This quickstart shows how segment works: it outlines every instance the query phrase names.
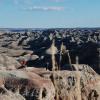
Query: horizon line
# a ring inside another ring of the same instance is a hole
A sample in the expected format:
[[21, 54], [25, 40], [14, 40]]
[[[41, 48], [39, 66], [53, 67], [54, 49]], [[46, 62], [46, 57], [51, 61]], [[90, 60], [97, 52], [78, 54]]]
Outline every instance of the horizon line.
[[39, 27], [41, 28], [37, 27], [39, 28], [31, 27], [0, 27], [0, 29], [54, 29], [58, 28], [59, 29], [72, 28], [100, 28], [100, 27]]

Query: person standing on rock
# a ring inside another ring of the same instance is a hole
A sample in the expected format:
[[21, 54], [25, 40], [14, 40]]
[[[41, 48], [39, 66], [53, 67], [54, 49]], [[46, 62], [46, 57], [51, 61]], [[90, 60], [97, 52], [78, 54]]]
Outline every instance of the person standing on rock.
[[26, 67], [26, 63], [28, 62], [24, 59], [20, 61], [21, 66], [17, 69], [27, 68]]

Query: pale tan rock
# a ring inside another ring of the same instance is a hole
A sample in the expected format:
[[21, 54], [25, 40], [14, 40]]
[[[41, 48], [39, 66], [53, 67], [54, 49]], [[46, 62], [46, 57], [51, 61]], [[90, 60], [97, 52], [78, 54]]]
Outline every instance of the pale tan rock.
[[0, 53], [2, 54], [3, 53], [7, 55], [7, 56], [14, 57], [18, 57], [22, 55], [31, 54], [34, 52], [30, 50], [20, 50], [10, 49], [2, 47], [0, 47]]
[[[77, 69], [77, 71], [59, 71], [55, 72], [55, 77], [56, 84], [55, 89], [59, 89], [57, 90], [58, 92], [58, 98], [60, 98], [62, 100], [99, 100], [100, 98], [100, 75], [96, 74], [96, 72], [91, 68], [89, 67], [91, 66], [86, 65], [82, 64], [84, 65], [73, 65], [74, 69], [78, 68]], [[51, 75], [54, 74], [53, 72], [47, 72], [43, 71], [45, 72], [40, 73], [41, 76], [47, 78], [47, 79], [50, 78]]]
[[43, 78], [36, 74], [31, 72], [23, 71], [0, 71], [0, 81], [1, 85], [0, 83], [1, 86], [6, 86], [4, 87], [8, 90], [7, 91], [15, 92], [13, 93], [18, 93], [23, 96], [29, 98], [36, 100], [54, 100], [55, 93], [55, 89], [53, 85], [53, 84], [50, 79], [47, 79]]
[[0, 69], [2, 70], [3, 69], [7, 69], [11, 70], [19, 68], [21, 66], [19, 62], [17, 61], [15, 61], [17, 60], [4, 54], [0, 54]]

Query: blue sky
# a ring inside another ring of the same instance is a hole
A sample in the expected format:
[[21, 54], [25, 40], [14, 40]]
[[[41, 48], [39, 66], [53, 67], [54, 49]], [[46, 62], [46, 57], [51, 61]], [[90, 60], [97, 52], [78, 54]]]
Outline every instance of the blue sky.
[[62, 28], [71, 27], [100, 27], [100, 0], [0, 0], [0, 27], [5, 28], [42, 28], [47, 28], [64, 27]]

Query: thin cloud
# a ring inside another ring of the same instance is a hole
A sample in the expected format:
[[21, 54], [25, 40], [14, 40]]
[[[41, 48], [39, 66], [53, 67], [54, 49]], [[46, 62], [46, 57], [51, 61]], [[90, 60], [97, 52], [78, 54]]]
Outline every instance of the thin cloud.
[[50, 0], [48, 1], [60, 2], [65, 1], [63, 0]]
[[34, 6], [32, 7], [24, 8], [24, 10], [33, 11], [60, 11], [64, 10], [64, 7], [42, 7], [38, 6]]
[[[14, 4], [23, 10], [30, 11], [63, 11], [65, 8], [62, 6], [40, 6], [36, 5], [35, 7], [34, 2], [31, 2], [35, 0], [14, 0]], [[62, 1], [64, 0], [49, 0], [47, 1], [57, 2]], [[45, 1], [44, 0], [44, 2], [45, 2]]]

